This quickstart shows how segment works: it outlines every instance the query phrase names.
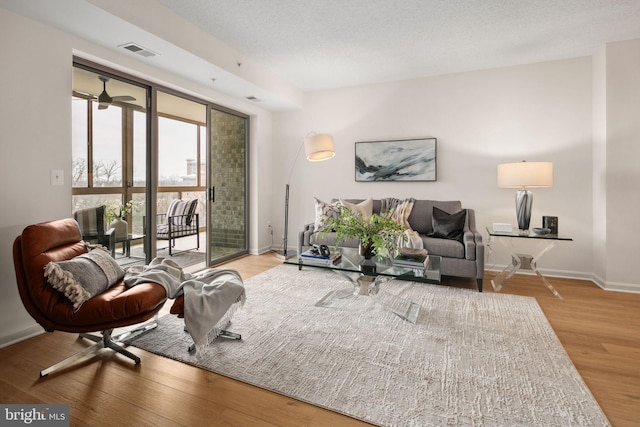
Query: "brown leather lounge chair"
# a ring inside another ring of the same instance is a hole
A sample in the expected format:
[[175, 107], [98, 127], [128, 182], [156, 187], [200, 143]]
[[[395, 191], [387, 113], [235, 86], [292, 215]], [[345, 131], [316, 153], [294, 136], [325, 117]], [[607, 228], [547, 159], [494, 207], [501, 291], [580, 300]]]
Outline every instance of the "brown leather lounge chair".
[[[75, 311], [72, 302], [61, 292], [53, 288], [45, 277], [44, 268], [51, 261], [55, 262], [68, 260], [87, 252], [77, 222], [72, 218], [28, 226], [16, 239], [13, 248], [14, 262], [20, 297], [28, 313], [48, 332], [59, 331], [77, 333], [82, 337], [96, 342], [96, 344], [79, 353], [40, 372], [41, 377], [59, 369], [64, 368], [79, 360], [87, 358], [103, 348], [110, 348], [132, 359], [136, 364], [140, 364], [140, 358], [128, 351], [111, 336], [113, 329], [138, 324], [154, 317], [162, 307], [166, 299], [166, 290], [158, 283], [145, 283], [128, 289], [121, 280], [103, 292], [87, 300]], [[102, 331], [102, 337], [86, 333]]]

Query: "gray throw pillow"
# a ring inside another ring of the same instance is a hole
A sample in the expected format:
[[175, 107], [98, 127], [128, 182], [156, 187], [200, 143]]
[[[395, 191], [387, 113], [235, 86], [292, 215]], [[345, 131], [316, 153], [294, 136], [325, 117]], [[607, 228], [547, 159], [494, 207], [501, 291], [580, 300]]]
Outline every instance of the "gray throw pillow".
[[432, 218], [432, 226], [433, 230], [427, 235], [431, 237], [442, 238], [461, 241], [462, 242], [463, 238], [465, 221], [466, 221], [466, 210], [462, 210], [456, 213], [450, 214], [436, 207], [433, 207]]
[[96, 248], [87, 253], [80, 255], [69, 260], [49, 263], [45, 266], [44, 274], [51, 286], [62, 293], [73, 303], [74, 311], [78, 310], [85, 301], [105, 291], [124, 277], [124, 272], [114, 259], [104, 249]]

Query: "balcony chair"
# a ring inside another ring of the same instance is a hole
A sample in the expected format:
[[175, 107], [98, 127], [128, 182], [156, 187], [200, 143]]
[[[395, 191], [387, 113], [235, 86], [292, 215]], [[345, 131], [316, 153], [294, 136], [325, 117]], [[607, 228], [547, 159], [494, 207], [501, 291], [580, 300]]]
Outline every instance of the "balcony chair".
[[77, 221], [83, 240], [87, 242], [101, 245], [107, 248], [113, 255], [115, 250], [115, 229], [109, 228], [106, 219], [106, 205], [101, 206], [88, 208], [79, 210], [73, 213], [73, 217]]
[[186, 201], [184, 200], [174, 199], [170, 204], [166, 214], [158, 214], [156, 240], [167, 240], [169, 243], [169, 255], [172, 256], [175, 245], [175, 239], [190, 236], [196, 236], [196, 248], [188, 249], [181, 252], [185, 252], [194, 249], [199, 249], [200, 240], [199, 219], [199, 214], [196, 212], [198, 200], [196, 199]]
[[[41, 377], [93, 355], [103, 348], [109, 348], [133, 360], [136, 364], [140, 364], [140, 358], [127, 350], [117, 341], [122, 337], [112, 337], [113, 329], [139, 324], [155, 317], [166, 301], [167, 295], [164, 287], [156, 283], [144, 283], [131, 288], [125, 286], [121, 277], [111, 286], [101, 292], [94, 289], [96, 294], [78, 305], [50, 284], [54, 282], [48, 268], [49, 262], [54, 262], [53, 266], [67, 265], [82, 265], [74, 263], [86, 262], [88, 249], [84, 242], [77, 222], [70, 218], [28, 226], [16, 239], [13, 246], [13, 256], [19, 294], [26, 310], [47, 332], [59, 331], [74, 333], [80, 333], [80, 337], [92, 340], [95, 344], [79, 353], [40, 372]], [[140, 329], [127, 332], [128, 336], [154, 327], [153, 321], [143, 325]], [[113, 277], [117, 274], [106, 275], [107, 270], [103, 269], [104, 275], [99, 278]], [[109, 255], [101, 261], [108, 265], [111, 259]], [[102, 332], [102, 336], [89, 335], [90, 332]]]

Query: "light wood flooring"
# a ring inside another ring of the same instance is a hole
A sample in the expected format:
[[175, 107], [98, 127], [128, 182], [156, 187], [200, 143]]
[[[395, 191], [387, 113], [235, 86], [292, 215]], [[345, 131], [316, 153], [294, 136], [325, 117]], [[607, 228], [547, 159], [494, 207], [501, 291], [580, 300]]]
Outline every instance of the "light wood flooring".
[[[60, 373], [39, 380], [38, 372], [88, 345], [73, 334], [56, 333], [40, 335], [0, 350], [0, 403], [70, 403], [71, 425], [110, 426], [219, 426], [353, 426], [365, 424], [356, 420], [203, 370], [137, 349], [132, 350], [142, 357], [142, 364], [137, 366], [124, 357], [105, 351], [98, 357]], [[552, 278], [551, 282], [565, 299], [556, 299], [535, 276], [517, 275], [505, 285], [503, 292], [535, 297], [577, 369], [607, 416], [614, 426], [640, 426], [640, 295], [603, 291], [591, 282]], [[273, 254], [250, 256], [226, 264], [239, 270], [245, 279], [281, 263]], [[475, 280], [445, 278], [443, 283], [452, 286], [475, 288]], [[493, 273], [487, 273], [485, 292], [491, 292], [490, 279]]]

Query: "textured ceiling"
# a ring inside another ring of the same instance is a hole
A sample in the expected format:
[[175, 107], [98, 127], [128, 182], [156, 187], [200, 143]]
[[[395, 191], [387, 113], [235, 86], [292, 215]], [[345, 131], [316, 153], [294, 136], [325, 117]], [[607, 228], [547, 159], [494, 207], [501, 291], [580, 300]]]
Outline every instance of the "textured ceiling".
[[156, 0], [235, 49], [244, 57], [262, 64], [301, 90], [314, 90], [416, 78], [435, 75], [592, 55], [596, 47], [605, 43], [640, 38], [640, 0], [304, 0], [278, 0], [266, 1], [244, 0]]
[[[0, 7], [38, 21], [120, 54], [245, 102], [248, 97], [257, 97], [261, 108], [273, 111], [285, 111], [302, 107], [305, 91], [370, 84], [592, 55], [598, 47], [606, 43], [640, 38], [640, 0], [292, 0], [0, 0]], [[120, 47], [132, 41], [160, 54], [152, 58], [144, 58]], [[76, 52], [81, 56], [120, 70], [121, 65], [90, 54]], [[139, 77], [164, 83], [154, 72]]]

